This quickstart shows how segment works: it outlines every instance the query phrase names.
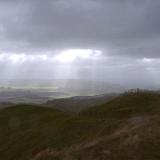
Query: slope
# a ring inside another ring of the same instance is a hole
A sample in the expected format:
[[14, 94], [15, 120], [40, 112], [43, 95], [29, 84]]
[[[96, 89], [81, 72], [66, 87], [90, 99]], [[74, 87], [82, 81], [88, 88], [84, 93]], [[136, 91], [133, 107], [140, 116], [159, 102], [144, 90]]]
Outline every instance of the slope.
[[160, 159], [160, 113], [160, 95], [156, 93], [141, 93], [137, 94], [128, 94], [122, 95], [113, 99], [106, 104], [90, 108], [78, 114], [73, 115], [52, 109], [35, 106], [16, 106], [11, 108], [7, 108], [0, 111], [0, 158], [4, 160], [83, 160], [107, 160], [105, 159], [114, 160], [142, 160], [147, 159], [152, 160], [156, 160]]

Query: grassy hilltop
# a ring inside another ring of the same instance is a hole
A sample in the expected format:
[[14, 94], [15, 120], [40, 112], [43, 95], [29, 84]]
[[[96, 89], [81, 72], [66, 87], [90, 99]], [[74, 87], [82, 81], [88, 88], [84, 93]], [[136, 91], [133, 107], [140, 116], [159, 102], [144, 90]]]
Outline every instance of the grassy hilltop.
[[156, 93], [141, 93], [139, 94], [128, 94], [117, 97], [104, 104], [87, 109], [76, 114], [60, 111], [54, 109], [37, 106], [27, 105], [18, 105], [0, 110], [0, 159], [5, 160], [107, 160], [105, 159], [114, 160], [160, 160], [160, 154], [160, 95]]

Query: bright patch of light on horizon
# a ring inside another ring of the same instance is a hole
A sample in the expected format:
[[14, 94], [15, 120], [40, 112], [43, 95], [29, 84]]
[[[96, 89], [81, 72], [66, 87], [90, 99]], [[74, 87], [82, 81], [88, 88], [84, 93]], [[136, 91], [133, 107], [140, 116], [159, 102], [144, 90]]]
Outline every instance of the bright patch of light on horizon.
[[27, 62], [41, 62], [45, 61], [53, 63], [55, 62], [60, 63], [67, 63], [72, 62], [78, 59], [84, 60], [85, 59], [97, 59], [101, 56], [102, 52], [103, 51], [98, 50], [84, 49], [72, 49], [68, 50], [65, 50], [61, 52], [57, 55], [53, 54], [27, 54], [23, 53], [19, 54], [13, 53], [1, 53], [0, 56], [0, 62], [7, 62], [11, 64], [21, 64]]
[[153, 59], [147, 58], [143, 58], [142, 61], [145, 62], [149, 63], [153, 61]]
[[8, 57], [11, 62], [13, 63], [22, 62], [22, 63], [25, 62], [26, 58], [25, 54], [17, 55], [19, 54], [13, 54], [13, 55]]
[[28, 62], [33, 62], [38, 60], [43, 61], [45, 61], [49, 59], [50, 58], [46, 55], [45, 54], [35, 55], [19, 54], [17, 54], [13, 53], [15, 54], [7, 53], [4, 53], [0, 54], [0, 62], [6, 62], [6, 61], [11, 63], [14, 64]]
[[0, 61], [3, 62], [1, 61], [5, 62], [3, 61], [8, 61], [12, 63], [13, 64], [15, 64], [19, 62], [23, 62], [22, 63], [26, 61], [26, 55], [24, 54], [11, 54], [3, 53], [5, 54], [0, 54]]
[[76, 60], [77, 59], [95, 59], [99, 57], [102, 53], [103, 52], [99, 50], [83, 49], [70, 49], [68, 50], [62, 51], [61, 53], [56, 56], [55, 55], [55, 60], [59, 61], [60, 62], [72, 62]]

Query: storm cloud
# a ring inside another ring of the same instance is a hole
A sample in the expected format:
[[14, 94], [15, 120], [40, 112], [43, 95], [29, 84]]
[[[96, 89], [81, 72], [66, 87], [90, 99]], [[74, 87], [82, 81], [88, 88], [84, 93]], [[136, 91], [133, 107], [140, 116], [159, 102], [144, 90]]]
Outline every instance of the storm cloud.
[[[71, 49], [90, 49], [103, 52], [99, 60], [95, 61], [89, 58], [87, 60], [79, 59], [74, 61], [74, 66], [78, 70], [72, 73], [76, 73], [75, 77], [81, 78], [80, 76], [85, 74], [92, 78], [91, 73], [95, 72], [93, 78], [98, 77], [100, 79], [113, 81], [126, 84], [126, 81], [133, 82], [140, 81], [139, 84], [143, 84], [143, 81], [147, 80], [146, 84], [151, 83], [159, 84], [160, 77], [158, 76], [160, 64], [160, 10], [160, 0], [76, 0], [0, 0], [0, 54], [5, 54], [12, 55], [16, 54], [35, 55], [35, 59], [39, 59], [34, 61], [27, 61], [22, 63], [24, 68], [28, 68], [28, 66], [35, 65], [41, 70], [41, 67], [37, 65], [39, 64], [47, 66], [44, 72], [46, 74], [54, 70], [48, 69], [52, 62], [57, 69], [57, 62], [53, 62], [45, 61], [45, 58], [37, 58], [36, 56], [42, 56], [46, 55], [48, 59], [55, 56], [59, 52]], [[4, 62], [7, 69], [10, 67], [6, 62], [11, 63], [7, 60], [5, 61], [0, 61], [1, 65], [4, 69]], [[42, 75], [35, 71], [35, 75]], [[17, 74], [22, 73], [20, 70]], [[25, 69], [25, 74], [28, 74]]]

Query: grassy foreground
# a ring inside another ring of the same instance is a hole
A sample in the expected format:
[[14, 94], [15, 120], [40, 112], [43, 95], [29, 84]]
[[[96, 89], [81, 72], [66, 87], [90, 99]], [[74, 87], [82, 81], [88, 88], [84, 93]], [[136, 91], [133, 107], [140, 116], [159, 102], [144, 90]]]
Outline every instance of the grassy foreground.
[[48, 108], [28, 105], [20, 105], [0, 110], [0, 159], [5, 160], [108, 160], [159, 160], [160, 158], [160, 95], [155, 93], [142, 93], [138, 94], [128, 94], [120, 96], [103, 105], [90, 108], [77, 114], [72, 114]]

